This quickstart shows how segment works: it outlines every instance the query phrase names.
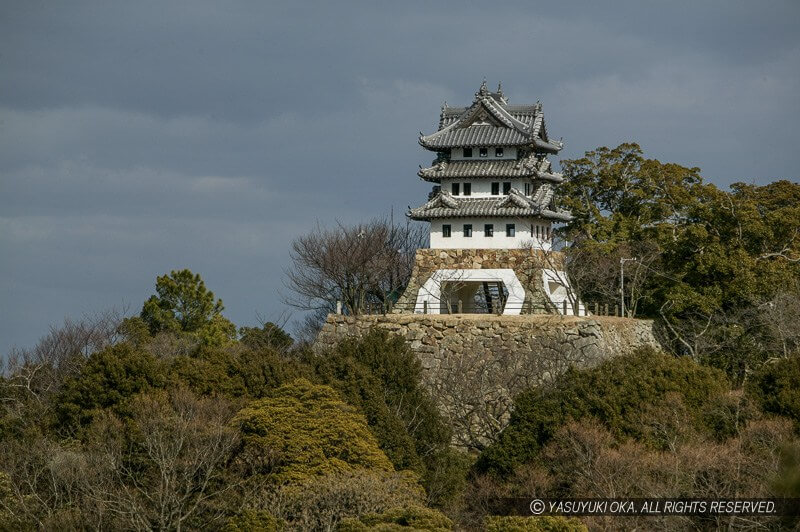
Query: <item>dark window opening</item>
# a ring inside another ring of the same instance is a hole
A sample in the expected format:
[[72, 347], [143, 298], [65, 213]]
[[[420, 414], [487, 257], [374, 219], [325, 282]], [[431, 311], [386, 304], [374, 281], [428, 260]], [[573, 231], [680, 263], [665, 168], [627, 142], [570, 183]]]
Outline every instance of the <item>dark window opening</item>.
[[451, 187], [452, 193], [452, 194], [457, 196], [458, 195], [460, 194], [460, 184], [458, 183], [452, 183]]
[[506, 236], [509, 237], [514, 237], [515, 235], [515, 224], [506, 224]]
[[524, 186], [526, 196], [529, 196], [531, 192], [531, 184], [529, 183], [525, 183], [525, 188]]
[[511, 182], [503, 182], [503, 193], [504, 195], [508, 195], [510, 193], [511, 189]]
[[467, 158], [471, 158], [472, 156], [472, 148], [464, 148], [463, 151], [463, 157]]
[[463, 229], [463, 233], [464, 237], [471, 237], [472, 235], [472, 224], [464, 224]]
[[498, 182], [495, 182], [491, 183], [491, 194], [494, 195], [499, 195], [500, 191], [500, 183]]
[[463, 188], [463, 195], [466, 196], [470, 196], [471, 194], [471, 183], [464, 183]]
[[450, 238], [451, 236], [451, 225], [449, 224], [443, 224], [442, 229], [442, 236], [445, 238]]
[[495, 148], [495, 156], [498, 157], [503, 157], [504, 153], [504, 149], [501, 147], [497, 147], [499, 148]]
[[488, 148], [480, 148], [479, 151], [479, 156], [482, 157], [488, 157]]
[[484, 236], [487, 237], [493, 237], [493, 224], [485, 224], [484, 229]]

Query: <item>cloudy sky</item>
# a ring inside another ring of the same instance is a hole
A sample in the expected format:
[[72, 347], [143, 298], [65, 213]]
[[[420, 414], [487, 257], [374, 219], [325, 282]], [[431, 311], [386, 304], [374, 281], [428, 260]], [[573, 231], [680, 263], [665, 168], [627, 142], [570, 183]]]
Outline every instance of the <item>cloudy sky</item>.
[[573, 4], [569, 2], [270, 2], [139, 1], [53, 2], [1, 0], [0, 15], [0, 355], [13, 345], [29, 346], [53, 324], [117, 306], [136, 311], [152, 292], [156, 276], [183, 266], [200, 273], [226, 306], [226, 315], [239, 325], [256, 324], [259, 315], [275, 319], [287, 310], [280, 297], [290, 241], [321, 223], [350, 222], [395, 212], [423, 201], [429, 187], [414, 175], [432, 157], [417, 145], [418, 132], [435, 130], [441, 104], [467, 105], [484, 76], [492, 87], [500, 80], [512, 103], [543, 102], [550, 133], [565, 140], [563, 159], [630, 140], [640, 143], [648, 156], [701, 168], [706, 179], [724, 187], [736, 181], [764, 183], [780, 178], [798, 180], [800, 133], [800, 2], [626, 2]]

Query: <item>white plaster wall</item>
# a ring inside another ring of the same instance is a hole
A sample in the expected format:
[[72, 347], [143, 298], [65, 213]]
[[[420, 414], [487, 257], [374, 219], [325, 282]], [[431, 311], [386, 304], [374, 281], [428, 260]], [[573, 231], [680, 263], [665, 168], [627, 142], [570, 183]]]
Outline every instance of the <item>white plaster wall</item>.
[[[587, 311], [583, 303], [579, 300], [577, 303], [578, 308], [576, 313], [568, 293], [572, 291], [566, 272], [547, 269], [542, 269], [542, 277], [543, 287], [546, 295], [555, 306], [560, 314], [564, 314], [564, 304], [566, 301], [566, 315], [572, 315], [587, 316]], [[575, 298], [573, 293], [573, 299]]]
[[488, 146], [488, 157], [479, 157], [479, 147], [473, 148], [473, 156], [468, 158], [463, 157], [463, 148], [455, 148], [451, 149], [451, 160], [502, 160], [517, 159], [517, 148], [509, 147], [504, 147], [504, 153], [502, 157], [495, 157], [495, 146]]
[[[546, 220], [511, 218], [455, 218], [453, 219], [437, 219], [431, 221], [430, 232], [430, 248], [435, 249], [509, 249], [525, 247], [529, 245], [535, 248], [549, 249], [549, 242], [543, 229], [551, 228], [550, 222]], [[487, 222], [494, 224], [494, 237], [484, 237], [484, 226]], [[463, 236], [463, 224], [473, 224], [473, 237], [467, 237]], [[509, 222], [515, 224], [515, 237], [506, 237], [506, 226]], [[444, 224], [451, 224], [451, 238], [442, 237], [442, 228]], [[536, 238], [536, 225], [540, 225], [540, 238]], [[533, 236], [531, 232], [531, 224], [533, 224]]]
[[[463, 179], [441, 179], [441, 189], [452, 194], [452, 183], [459, 183], [459, 195], [454, 197], [461, 198], [479, 198], [483, 197], [504, 198], [503, 189], [503, 182], [511, 182], [511, 187], [516, 189], [524, 194], [525, 190], [525, 183], [531, 183], [531, 190], [533, 188], [531, 179], [473, 178], [465, 178]], [[498, 182], [500, 195], [491, 195], [491, 182]], [[463, 183], [471, 183], [472, 187], [471, 196], [464, 196], [463, 192], [464, 188]]]

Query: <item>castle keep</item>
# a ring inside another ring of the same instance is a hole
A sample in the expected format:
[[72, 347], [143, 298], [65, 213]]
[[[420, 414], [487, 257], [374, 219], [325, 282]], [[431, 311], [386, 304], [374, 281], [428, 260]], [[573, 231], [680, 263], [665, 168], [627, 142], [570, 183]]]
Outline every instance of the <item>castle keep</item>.
[[432, 166], [420, 169], [419, 177], [434, 184], [427, 203], [408, 211], [409, 218], [430, 222], [430, 248], [417, 250], [411, 279], [391, 313], [383, 315], [329, 315], [317, 338], [316, 350], [331, 348], [344, 338], [362, 336], [375, 328], [403, 338], [422, 363], [424, 384], [454, 431], [453, 445], [477, 451], [493, 440], [508, 421], [515, 394], [545, 382], [571, 367], [590, 367], [643, 346], [657, 347], [651, 321], [589, 315], [570, 288], [564, 269], [563, 257], [553, 241], [553, 224], [570, 221], [571, 215], [558, 206], [557, 189], [564, 177], [552, 171], [548, 156], [558, 153], [563, 144], [548, 137], [540, 102], [533, 105], [510, 105], [500, 88], [490, 93], [484, 81], [469, 107], [443, 107], [436, 133], [420, 136], [419, 143], [437, 154]]
[[419, 144], [437, 155], [431, 166], [418, 171], [420, 178], [434, 184], [428, 202], [407, 212], [410, 219], [430, 222], [430, 248], [418, 251], [411, 281], [395, 308], [398, 313], [434, 314], [489, 313], [512, 315], [538, 313], [580, 314], [585, 311], [570, 293], [560, 254], [553, 250], [552, 224], [571, 220], [571, 214], [557, 206], [557, 187], [564, 177], [552, 171], [548, 155], [561, 151], [562, 142], [549, 138], [541, 104], [511, 105], [499, 85], [496, 92], [489, 92], [485, 80], [468, 107], [442, 107], [437, 132], [419, 137]]

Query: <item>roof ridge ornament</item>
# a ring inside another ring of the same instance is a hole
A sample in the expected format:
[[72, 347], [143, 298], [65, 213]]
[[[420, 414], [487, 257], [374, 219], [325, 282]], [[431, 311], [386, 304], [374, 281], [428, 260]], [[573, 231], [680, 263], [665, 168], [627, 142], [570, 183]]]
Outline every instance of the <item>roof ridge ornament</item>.
[[500, 80], [498, 83], [496, 94], [500, 101], [503, 105], [507, 105], [508, 104], [508, 100], [504, 95], [502, 88], [502, 83]]
[[485, 77], [484, 77], [479, 89], [479, 91], [475, 94], [476, 98], [481, 98], [485, 97], [489, 95], [489, 91], [487, 85], [487, 81]]

